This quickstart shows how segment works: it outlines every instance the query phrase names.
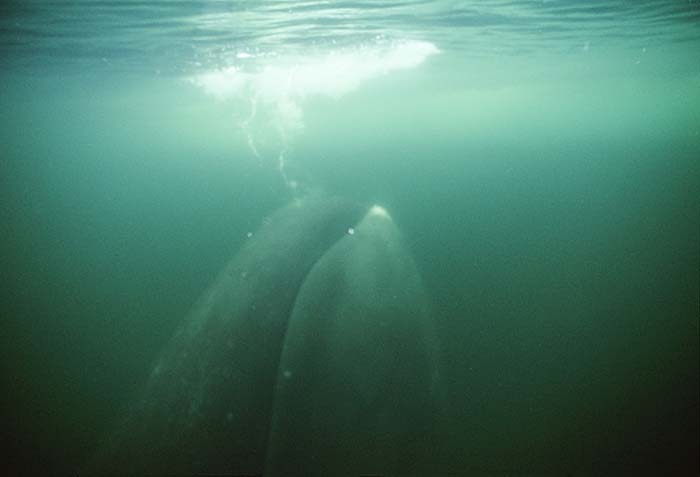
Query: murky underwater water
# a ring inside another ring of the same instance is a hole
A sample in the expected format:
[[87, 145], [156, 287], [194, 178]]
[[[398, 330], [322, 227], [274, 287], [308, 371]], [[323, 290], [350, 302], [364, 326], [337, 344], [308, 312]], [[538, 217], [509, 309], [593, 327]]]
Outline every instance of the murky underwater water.
[[436, 475], [656, 473], [698, 474], [698, 340], [700, 244], [700, 62], [699, 2], [447, 2], [131, 2], [17, 2], [3, 7], [0, 16], [0, 213], [4, 226], [0, 242], [5, 456], [14, 472], [71, 473], [80, 467], [143, 386], [159, 353], [193, 304], [228, 260], [276, 209], [314, 189], [390, 210], [427, 288], [439, 337], [448, 397], [442, 442], [433, 459]]

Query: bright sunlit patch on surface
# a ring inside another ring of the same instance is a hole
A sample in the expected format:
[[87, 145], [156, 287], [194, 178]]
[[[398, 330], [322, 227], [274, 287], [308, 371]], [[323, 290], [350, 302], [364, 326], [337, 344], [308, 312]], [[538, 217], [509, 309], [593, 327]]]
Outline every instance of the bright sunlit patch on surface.
[[[365, 81], [397, 70], [413, 68], [424, 62], [426, 58], [439, 52], [434, 44], [422, 41], [405, 41], [384, 45], [375, 45], [330, 52], [313, 56], [282, 59], [277, 57], [274, 64], [267, 64], [257, 71], [245, 72], [235, 67], [212, 71], [195, 76], [191, 81], [208, 93], [220, 99], [251, 95], [264, 102], [275, 102], [285, 99], [296, 100], [311, 96], [339, 97], [354, 90]], [[248, 57], [252, 56], [244, 53]]]

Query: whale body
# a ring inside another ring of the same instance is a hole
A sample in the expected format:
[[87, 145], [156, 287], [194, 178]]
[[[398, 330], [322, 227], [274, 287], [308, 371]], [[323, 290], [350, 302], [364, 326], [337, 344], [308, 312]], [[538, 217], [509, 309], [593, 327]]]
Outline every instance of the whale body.
[[399, 232], [389, 214], [379, 207], [366, 208], [339, 198], [315, 194], [293, 202], [270, 216], [227, 266], [189, 314], [156, 363], [141, 396], [87, 467], [88, 472], [128, 474], [343, 475], [419, 472], [432, 443], [440, 391], [437, 346], [426, 295], [414, 262], [403, 245]]

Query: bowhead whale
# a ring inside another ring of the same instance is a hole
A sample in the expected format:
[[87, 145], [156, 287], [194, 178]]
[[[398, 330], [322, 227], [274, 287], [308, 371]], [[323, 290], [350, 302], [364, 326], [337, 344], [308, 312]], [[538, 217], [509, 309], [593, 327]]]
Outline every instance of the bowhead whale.
[[342, 199], [315, 193], [294, 201], [271, 215], [235, 256], [188, 315], [155, 364], [143, 393], [86, 467], [86, 473], [170, 475], [175, 474], [272, 475], [339, 475], [419, 473], [431, 448], [440, 397], [440, 381], [436, 340], [426, 295], [414, 263], [389, 213], [380, 207], [364, 207]]

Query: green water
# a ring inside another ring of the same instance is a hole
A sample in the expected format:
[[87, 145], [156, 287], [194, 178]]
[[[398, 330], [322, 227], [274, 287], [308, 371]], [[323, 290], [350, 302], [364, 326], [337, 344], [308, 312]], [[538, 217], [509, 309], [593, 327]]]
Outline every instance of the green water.
[[[448, 414], [440, 454], [435, 456], [436, 475], [649, 473], [698, 475], [698, 342], [700, 243], [700, 67], [697, 41], [666, 42], [637, 50], [612, 46], [520, 55], [492, 53], [469, 57], [447, 48], [415, 68], [380, 75], [337, 97], [311, 96], [303, 100], [303, 129], [288, 143], [289, 170], [301, 185], [387, 207], [401, 230], [431, 297], [448, 391]], [[87, 458], [146, 380], [154, 360], [192, 304], [264, 217], [289, 201], [293, 195], [276, 169], [280, 137], [262, 125], [256, 132], [262, 158], [255, 157], [240, 126], [242, 103], [216, 100], [179, 75], [52, 66], [41, 68], [10, 63], [0, 74], [0, 176], [3, 430], [5, 457], [14, 473], [71, 473]]]

